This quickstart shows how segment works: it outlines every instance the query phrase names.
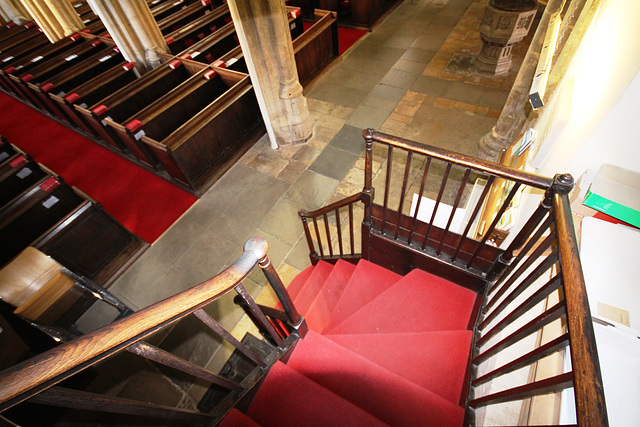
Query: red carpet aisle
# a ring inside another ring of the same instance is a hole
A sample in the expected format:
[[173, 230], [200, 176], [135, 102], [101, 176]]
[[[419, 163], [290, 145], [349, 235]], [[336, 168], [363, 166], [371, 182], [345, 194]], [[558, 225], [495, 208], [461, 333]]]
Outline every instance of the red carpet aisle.
[[173, 185], [126, 160], [5, 94], [0, 91], [0, 134], [29, 154], [38, 162], [51, 169], [65, 179], [67, 183], [80, 189], [102, 204], [106, 211], [127, 228], [147, 242], [152, 243], [186, 211], [198, 199]]
[[220, 426], [375, 426], [379, 425], [406, 426], [461, 427], [465, 410], [460, 406], [468, 364], [472, 332], [467, 328], [476, 298], [474, 292], [420, 270], [414, 270], [403, 277], [362, 259], [356, 266], [340, 260], [335, 266], [321, 261], [314, 267], [309, 267], [293, 280], [288, 290], [297, 308], [306, 318], [310, 331], [296, 346], [287, 364], [279, 362], [270, 371], [245, 414], [234, 409], [222, 422]]

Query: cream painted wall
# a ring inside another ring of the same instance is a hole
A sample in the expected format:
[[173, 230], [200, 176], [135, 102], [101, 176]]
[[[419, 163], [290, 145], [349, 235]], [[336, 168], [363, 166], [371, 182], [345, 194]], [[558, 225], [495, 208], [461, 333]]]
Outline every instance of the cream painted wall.
[[570, 172], [577, 180], [587, 168], [598, 169], [602, 163], [612, 163], [629, 169], [640, 170], [640, 60], [640, 0], [602, 0], [601, 6], [590, 31], [586, 35], [567, 73], [575, 79], [571, 117], [550, 154], [538, 171], [542, 174], [551, 176], [558, 172]]

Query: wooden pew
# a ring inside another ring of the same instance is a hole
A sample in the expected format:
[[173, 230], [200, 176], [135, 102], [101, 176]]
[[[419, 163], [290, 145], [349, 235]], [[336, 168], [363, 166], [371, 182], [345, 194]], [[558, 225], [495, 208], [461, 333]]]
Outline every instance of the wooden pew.
[[9, 28], [9, 30], [0, 36], [0, 51], [3, 51], [8, 48], [6, 47], [11, 45], [17, 41], [23, 40], [41, 33], [37, 27], [33, 22], [28, 22], [22, 25], [15, 25]]
[[179, 11], [161, 20], [157, 21], [158, 26], [164, 36], [188, 24], [196, 19], [201, 17], [207, 13], [210, 13], [212, 9], [211, 5], [204, 5], [199, 2], [190, 5]]
[[5, 138], [0, 135], [0, 167], [12, 157], [16, 154], [16, 150], [11, 144], [7, 142]]
[[162, 163], [165, 170], [178, 182], [195, 194], [200, 196], [225, 171], [265, 132], [256, 99], [248, 76], [220, 68], [215, 68], [196, 75], [188, 82], [150, 108], [131, 118], [125, 131], [135, 134], [140, 133], [142, 142], [148, 146]]
[[49, 43], [38, 49], [31, 51], [24, 55], [18, 56], [9, 55], [10, 59], [3, 63], [3, 67], [0, 71], [0, 79], [3, 80], [10, 89], [9, 92], [19, 97], [20, 93], [13, 82], [9, 75], [14, 73], [23, 72], [27, 72], [38, 65], [38, 64], [63, 52], [67, 52], [81, 44], [89, 43], [79, 34], [74, 35], [59, 41], [53, 44]]
[[42, 180], [50, 173], [44, 168], [38, 165], [26, 155], [14, 152], [13, 158], [5, 164], [0, 167], [0, 212], [6, 211], [12, 204], [12, 202], [24, 192]]
[[[92, 128], [97, 130], [107, 125], [107, 120], [125, 125], [124, 121], [191, 77], [199, 69], [192, 67], [184, 66], [180, 60], [174, 60], [159, 67], [147, 73], [109, 96], [86, 108], [76, 107], [83, 115]], [[129, 151], [142, 163], [155, 168], [158, 164], [157, 160], [144, 144], [140, 143], [138, 139], [128, 139], [122, 140], [120, 137], [119, 142], [126, 146]]]
[[153, 1], [149, 4], [151, 12], [157, 22], [188, 6], [190, 4], [194, 2], [194, 0], [174, 0], [172, 1]]
[[178, 29], [168, 34], [165, 38], [171, 54], [176, 55], [180, 53], [190, 46], [196, 43], [231, 22], [231, 17], [227, 4], [217, 8], [212, 12], [201, 17]]
[[[306, 85], [318, 75], [326, 66], [339, 57], [337, 27], [337, 19], [335, 13], [326, 11], [316, 10], [316, 21], [308, 30], [292, 40], [299, 80], [302, 85]], [[181, 57], [204, 63], [212, 63], [211, 59], [215, 58], [217, 64], [224, 63], [225, 68], [244, 73], [249, 73], [240, 46], [236, 47], [219, 56], [217, 54], [237, 41], [234, 28], [225, 26], [217, 32], [181, 53]], [[294, 10], [290, 8], [290, 22], [300, 22], [298, 13], [291, 14]], [[222, 48], [217, 48], [220, 42]], [[301, 24], [298, 28], [302, 28]]]
[[148, 247], [146, 243], [119, 224], [92, 199], [82, 192], [67, 185], [58, 177], [41, 165], [31, 162], [27, 164], [33, 171], [32, 185], [27, 187], [0, 209], [0, 239], [4, 242], [0, 247], [0, 267], [4, 265], [28, 246], [34, 246], [74, 271], [103, 285], [108, 285]]
[[95, 104], [135, 80], [137, 76], [134, 63], [128, 62], [120, 66], [116, 66], [100, 74], [80, 85], [70, 90], [63, 95], [57, 94], [49, 94], [52, 99], [57, 102], [59, 106], [73, 121], [80, 128], [87, 129], [90, 134], [107, 145], [120, 151], [124, 151], [126, 147], [117, 136], [112, 133], [110, 128], [103, 126], [95, 127], [90, 125], [87, 121], [82, 111], [90, 113], [87, 109], [90, 106]]
[[19, 27], [27, 30], [13, 36], [0, 41], [0, 55], [4, 55], [21, 45], [26, 43], [31, 44], [37, 43], [43, 40], [47, 40], [46, 36], [41, 32], [37, 26], [31, 22], [29, 22]]
[[111, 68], [125, 63], [125, 59], [117, 48], [107, 47], [105, 50], [98, 52], [73, 66], [43, 81], [37, 81], [33, 80], [28, 82], [28, 86], [36, 96], [40, 97], [43, 103], [60, 118], [66, 121], [72, 125], [78, 125], [83, 132], [91, 133], [88, 127], [82, 122], [75, 122], [72, 117], [67, 114], [66, 110], [60, 108], [60, 105], [51, 98], [51, 94], [55, 94], [59, 96], [63, 96], [75, 87]]
[[[35, 77], [40, 78], [46, 78], [60, 71], [74, 63], [92, 54], [96, 51], [104, 48], [104, 44], [98, 40], [90, 41], [85, 41], [80, 35], [76, 35], [78, 40], [70, 44], [66, 39], [51, 46], [61, 43], [62, 48], [54, 48], [50, 51], [47, 51], [47, 56], [41, 55], [34, 57], [29, 61], [24, 59], [21, 64], [4, 70], [15, 91], [14, 94], [47, 112], [46, 106], [41, 103], [38, 99], [32, 96], [25, 85]], [[53, 56], [50, 52], [56, 52]]]

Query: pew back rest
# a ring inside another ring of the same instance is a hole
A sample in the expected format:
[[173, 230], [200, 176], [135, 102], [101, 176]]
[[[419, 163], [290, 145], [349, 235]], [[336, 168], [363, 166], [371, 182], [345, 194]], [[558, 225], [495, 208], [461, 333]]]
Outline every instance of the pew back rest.
[[90, 109], [92, 110], [100, 105], [105, 105], [108, 109], [107, 115], [112, 118], [114, 122], [122, 122], [155, 101], [166, 93], [171, 89], [186, 81], [192, 75], [185, 67], [179, 66], [173, 69], [166, 64], [144, 75], [135, 81], [124, 87], [114, 94], [100, 101]]
[[52, 84], [54, 88], [51, 92], [63, 95], [70, 90], [83, 83], [95, 76], [125, 61], [123, 55], [118, 51], [111, 49], [106, 49], [108, 50], [99, 52], [82, 61], [70, 69], [56, 75], [47, 81]]
[[132, 63], [127, 63], [121, 67], [117, 66], [99, 75], [79, 86], [73, 89], [73, 93], [77, 94], [79, 98], [78, 103], [86, 108], [97, 103], [106, 97], [137, 79]]
[[208, 105], [213, 102], [229, 88], [217, 73], [207, 78], [203, 77], [205, 73], [199, 73], [170, 92], [132, 118], [140, 120], [143, 124], [145, 134], [157, 140], [161, 140], [165, 138], [183, 124], [189, 120]]

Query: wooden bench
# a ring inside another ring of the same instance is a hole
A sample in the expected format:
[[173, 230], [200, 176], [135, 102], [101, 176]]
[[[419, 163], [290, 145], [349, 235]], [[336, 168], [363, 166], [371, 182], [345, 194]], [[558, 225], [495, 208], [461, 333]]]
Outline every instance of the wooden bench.
[[180, 53], [190, 46], [194, 44], [215, 32], [231, 21], [231, 17], [227, 4], [217, 8], [213, 11], [168, 34], [165, 38], [171, 54], [176, 55]]
[[80, 85], [71, 89], [64, 94], [49, 94], [52, 100], [58, 103], [59, 107], [67, 114], [79, 128], [85, 129], [99, 141], [123, 152], [127, 147], [111, 132], [111, 129], [103, 126], [95, 127], [88, 123], [82, 111], [92, 114], [86, 108], [97, 103], [111, 94], [137, 79], [134, 63], [128, 62], [119, 66], [115, 66]]
[[34, 23], [29, 22], [21, 26], [15, 27], [24, 30], [17, 33], [13, 33], [11, 37], [5, 37], [0, 40], [0, 54], [4, 54], [11, 51], [11, 50], [24, 43], [37, 43], [43, 39], [46, 40], [46, 36], [40, 31]]
[[[61, 179], [43, 166], [25, 158], [23, 164], [14, 168], [14, 173], [6, 176], [0, 183], [0, 193], [3, 204], [0, 208], [0, 238], [3, 243], [0, 247], [0, 268], [8, 262], [27, 246], [33, 246], [50, 255], [74, 271], [102, 284], [111, 283], [148, 245], [117, 222], [86, 194], [65, 184]], [[31, 171], [27, 176], [19, 177], [27, 168]]]
[[212, 5], [204, 5], [199, 2], [190, 5], [161, 20], [157, 21], [158, 26], [164, 36], [168, 35], [169, 33], [173, 32], [208, 13], [210, 13], [212, 9]]
[[187, 83], [163, 99], [166, 103], [159, 102], [152, 108], [146, 110], [142, 116], [134, 115], [125, 130], [133, 135], [140, 134], [142, 142], [148, 146], [159, 160], [166, 171], [178, 182], [195, 194], [200, 195], [249, 148], [264, 132], [258, 105], [248, 76], [219, 68], [214, 68], [196, 75]]
[[289, 0], [289, 4], [298, 6], [302, 8], [302, 12], [306, 19], [311, 19], [314, 13], [315, 6], [319, 9], [332, 11], [338, 13], [340, 17], [340, 25], [348, 27], [356, 27], [365, 29], [371, 31], [381, 18], [392, 10], [399, 4], [401, 0], [351, 0], [348, 6], [344, 6], [337, 0], [321, 0], [317, 1], [305, 0]]
[[63, 96], [75, 87], [111, 68], [120, 65], [120, 67], [126, 62], [124, 58], [117, 48], [108, 48], [92, 55], [73, 66], [43, 81], [36, 82], [35, 79], [27, 83], [29, 89], [47, 105], [49, 110], [53, 112], [61, 119], [73, 125], [79, 126], [82, 131], [90, 133], [89, 129], [83, 122], [76, 122], [67, 114], [66, 110], [61, 109], [59, 104], [51, 98], [51, 94], [56, 94], [59, 96]]
[[0, 166], [0, 216], [4, 212], [10, 210], [13, 202], [24, 192], [44, 179], [50, 172], [36, 163], [23, 153], [19, 153], [12, 149], [13, 154], [9, 160]]
[[42, 110], [55, 114], [54, 112], [50, 111], [49, 106], [41, 101], [39, 97], [34, 95], [27, 85], [29, 82], [40, 83], [44, 83], [48, 79], [53, 76], [68, 69], [82, 60], [92, 55], [105, 49], [105, 44], [99, 40], [94, 40], [87, 43], [82, 43], [49, 58], [45, 58], [33, 67], [26, 67], [9, 74], [10, 79], [13, 83], [16, 89], [18, 94], [22, 95], [21, 98], [30, 102]]
[[[96, 130], [107, 125], [107, 120], [124, 125], [127, 119], [135, 114], [190, 78], [195, 73], [200, 71], [203, 67], [186, 66], [179, 60], [174, 60], [151, 71], [107, 97], [88, 108], [82, 108], [76, 107], [84, 116], [89, 124]], [[116, 136], [119, 142], [125, 146], [139, 161], [154, 168], [158, 165], [158, 161], [144, 144], [140, 143], [137, 139], [123, 139]]]
[[233, 22], [230, 22], [209, 36], [179, 53], [179, 57], [189, 59], [206, 64], [210, 64], [235, 48], [239, 47], [239, 43]]
[[9, 88], [9, 92], [17, 96], [20, 94], [13, 81], [9, 76], [14, 73], [27, 72], [38, 65], [42, 61], [49, 59], [64, 52], [67, 52], [80, 45], [88, 43], [85, 39], [78, 34], [69, 37], [52, 44], [48, 42], [44, 47], [28, 52], [24, 55], [19, 56], [8, 55], [10, 59], [5, 62], [2, 70], [0, 70], [0, 79], [4, 81]]

